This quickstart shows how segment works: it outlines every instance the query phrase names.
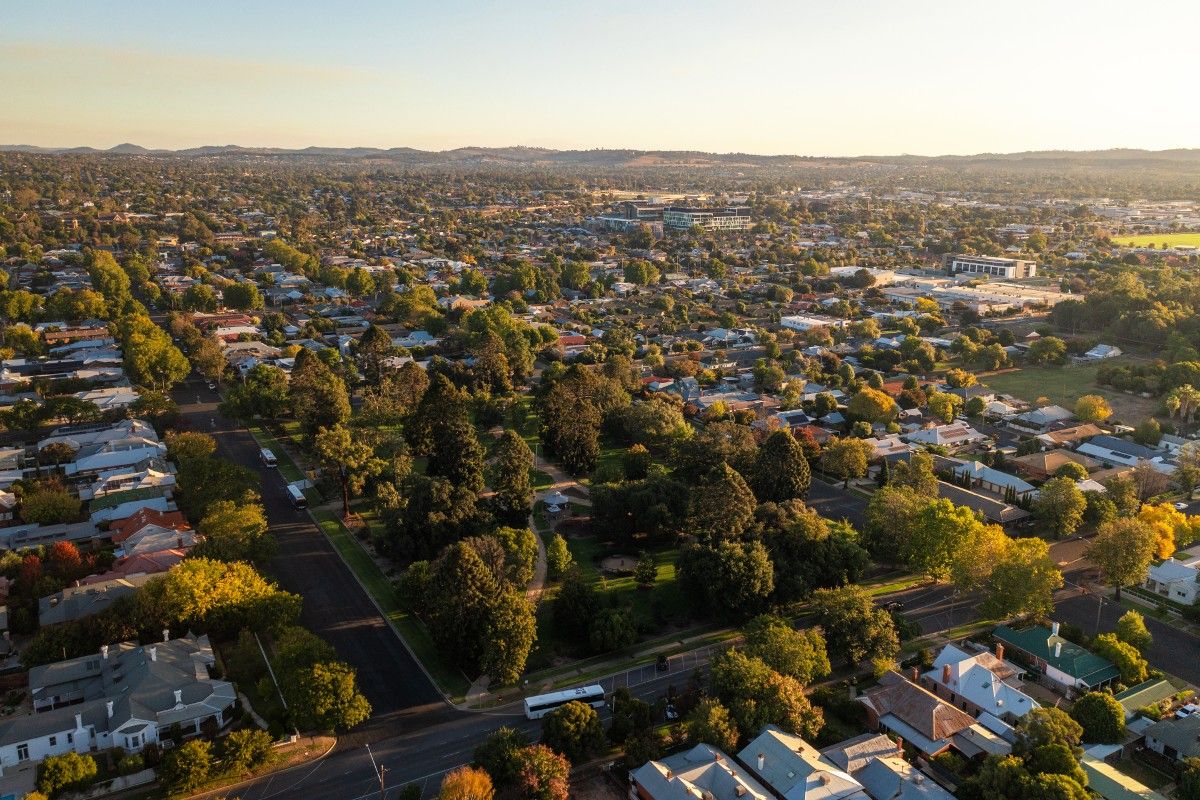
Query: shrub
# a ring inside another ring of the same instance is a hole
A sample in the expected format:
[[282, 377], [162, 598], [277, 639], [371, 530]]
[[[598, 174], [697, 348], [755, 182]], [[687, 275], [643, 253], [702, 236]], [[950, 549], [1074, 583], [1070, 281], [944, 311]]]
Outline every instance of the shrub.
[[53, 798], [67, 791], [87, 789], [95, 780], [98, 770], [96, 762], [92, 756], [71, 752], [60, 755], [49, 756], [38, 765], [36, 784], [39, 791]]

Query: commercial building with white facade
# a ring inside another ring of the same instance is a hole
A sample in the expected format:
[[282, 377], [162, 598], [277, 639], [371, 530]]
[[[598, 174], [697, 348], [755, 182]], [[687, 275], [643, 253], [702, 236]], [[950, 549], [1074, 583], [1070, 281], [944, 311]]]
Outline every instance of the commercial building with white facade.
[[943, 264], [949, 274], [963, 273], [970, 275], [983, 275], [1011, 280], [1025, 278], [1031, 278], [1036, 275], [1037, 265], [1035, 261], [1019, 259], [981, 256], [946, 254], [943, 258]]
[[747, 230], [753, 225], [749, 208], [744, 206], [710, 209], [670, 206], [664, 210], [662, 219], [665, 227], [686, 230], [697, 226], [707, 230]]

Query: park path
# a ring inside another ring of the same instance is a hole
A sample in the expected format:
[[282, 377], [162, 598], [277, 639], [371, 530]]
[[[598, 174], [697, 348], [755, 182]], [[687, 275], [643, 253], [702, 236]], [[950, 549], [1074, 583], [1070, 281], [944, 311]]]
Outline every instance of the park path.
[[[528, 522], [529, 529], [534, 531], [538, 549], [534, 575], [527, 588], [527, 598], [536, 605], [540, 602], [548, 575], [548, 567], [545, 543], [541, 534], [538, 530], [532, 507]], [[568, 489], [575, 488], [579, 493], [587, 494], [587, 488], [565, 473], [559, 466], [548, 461], [538, 464], [534, 467], [543, 471], [551, 477], [551, 485], [535, 494], [534, 508], [536, 508], [537, 501], [552, 493], [561, 491], [565, 494]]]

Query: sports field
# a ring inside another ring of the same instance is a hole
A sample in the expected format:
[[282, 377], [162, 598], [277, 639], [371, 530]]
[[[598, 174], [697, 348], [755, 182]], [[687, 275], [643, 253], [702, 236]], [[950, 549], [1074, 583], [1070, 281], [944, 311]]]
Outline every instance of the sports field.
[[1159, 233], [1112, 237], [1115, 244], [1127, 247], [1153, 247], [1161, 249], [1164, 244], [1169, 248], [1181, 245], [1200, 248], [1200, 232], [1183, 232], [1179, 233]]

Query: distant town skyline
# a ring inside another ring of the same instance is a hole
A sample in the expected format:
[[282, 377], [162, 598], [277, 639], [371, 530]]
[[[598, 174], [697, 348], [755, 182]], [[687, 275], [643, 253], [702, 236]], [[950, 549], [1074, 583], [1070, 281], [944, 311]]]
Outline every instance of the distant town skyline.
[[1011, 2], [999, 6], [944, 2], [821, 4], [806, 2], [686, 2], [585, 4], [538, 2], [432, 4], [367, 0], [346, 11], [310, 1], [208, 4], [201, 15], [189, 6], [116, 0], [105, 4], [66, 2], [8, 9], [0, 26], [0, 68], [5, 76], [5, 96], [0, 102], [0, 144], [107, 148], [128, 141], [153, 149], [235, 144], [250, 147], [411, 147], [428, 150], [519, 145], [560, 149], [616, 148], [826, 156], [967, 154], [1037, 150], [1162, 149], [1200, 147], [1200, 110], [1190, 101], [1191, 55], [1169, 37], [1200, 22], [1200, 9], [1186, 2], [1155, 0], [1136, 6], [1113, 2]]

